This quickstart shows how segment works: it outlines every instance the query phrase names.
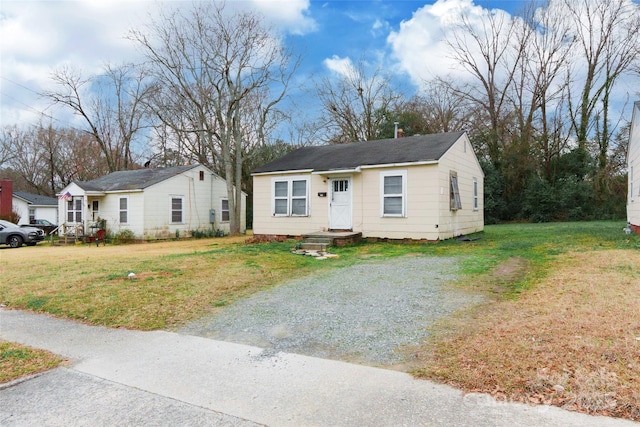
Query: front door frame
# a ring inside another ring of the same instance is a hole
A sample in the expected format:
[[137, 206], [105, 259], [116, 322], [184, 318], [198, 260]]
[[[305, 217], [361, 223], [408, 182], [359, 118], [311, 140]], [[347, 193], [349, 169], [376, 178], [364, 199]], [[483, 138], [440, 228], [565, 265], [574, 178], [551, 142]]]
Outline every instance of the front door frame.
[[[353, 181], [351, 176], [342, 176], [340, 177], [333, 177], [328, 179], [329, 212], [329, 230], [353, 230]], [[334, 181], [347, 181], [347, 197], [343, 204], [336, 205], [335, 208], [346, 207], [348, 217], [347, 222], [340, 223], [337, 212], [334, 212]]]

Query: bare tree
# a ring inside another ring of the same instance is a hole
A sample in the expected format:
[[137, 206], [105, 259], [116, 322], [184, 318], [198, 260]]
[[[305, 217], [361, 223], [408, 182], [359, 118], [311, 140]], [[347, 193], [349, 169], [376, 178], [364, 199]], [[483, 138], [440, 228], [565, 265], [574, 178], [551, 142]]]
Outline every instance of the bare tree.
[[[494, 162], [499, 162], [501, 158], [501, 151], [506, 143], [511, 139], [509, 121], [513, 119], [509, 96], [526, 49], [526, 44], [531, 32], [521, 31], [518, 21], [511, 19], [506, 13], [486, 11], [484, 15], [473, 18], [465, 15], [461, 16], [461, 22], [446, 40], [453, 59], [474, 79], [468, 84], [449, 84], [448, 87], [461, 98], [480, 108], [486, 118], [487, 135], [484, 139], [490, 159]], [[447, 80], [441, 80], [442, 84], [447, 84]]]
[[334, 131], [329, 135], [332, 143], [344, 143], [373, 140], [380, 138], [383, 124], [387, 121], [387, 114], [403, 96], [393, 89], [390, 77], [384, 75], [379, 67], [372, 74], [368, 74], [363, 60], [348, 69], [337, 79], [323, 77], [316, 87], [317, 94], [322, 106], [325, 124]]
[[17, 180], [16, 189], [50, 196], [54, 196], [56, 192], [74, 180], [90, 180], [107, 173], [108, 169], [103, 159], [100, 155], [101, 151], [97, 143], [84, 132], [73, 129], [57, 128], [50, 124], [25, 127], [10, 126], [3, 129], [0, 145], [11, 147], [12, 157], [3, 162], [2, 167], [11, 171], [11, 175]]
[[147, 28], [131, 31], [130, 38], [140, 46], [147, 59], [157, 83], [157, 91], [152, 104], [156, 116], [176, 134], [197, 160], [207, 165], [218, 164], [222, 166], [227, 183], [231, 233], [238, 233], [240, 229], [243, 155], [246, 145], [263, 144], [277, 104], [283, 99], [291, 76], [297, 65], [291, 66], [292, 54], [284, 49], [279, 41], [261, 21], [259, 16], [251, 12], [237, 12], [227, 11], [223, 2], [196, 3], [189, 12], [164, 10]]
[[438, 133], [468, 130], [469, 124], [469, 116], [473, 106], [467, 105], [466, 100], [461, 98], [450, 88], [454, 85], [450, 81], [443, 85], [440, 80], [432, 80], [424, 83], [421, 93], [412, 97], [398, 106], [394, 118], [398, 123], [405, 135]]
[[15, 156], [15, 154], [12, 147], [13, 143], [12, 133], [16, 126], [4, 126], [0, 131], [0, 169], [2, 169], [6, 163], [12, 160]]
[[46, 92], [42, 94], [54, 103], [64, 106], [83, 119], [85, 126], [84, 131], [95, 139], [100, 147], [109, 171], [126, 170], [132, 166], [132, 146], [136, 138], [140, 137], [143, 129], [149, 125], [145, 121], [144, 99], [150, 95], [152, 87], [143, 68], [126, 65], [116, 67], [106, 65], [104, 74], [84, 78], [79, 71], [66, 67], [54, 71], [52, 78], [60, 89]]
[[531, 2], [524, 12], [519, 30], [524, 33], [519, 39], [526, 42], [523, 61], [519, 63], [518, 72], [515, 76], [511, 100], [512, 108], [516, 116], [518, 133], [524, 147], [537, 155], [534, 160], [540, 163], [546, 177], [551, 180], [551, 162], [560, 155], [567, 146], [569, 134], [564, 112], [567, 105], [567, 83], [564, 77], [570, 65], [569, 57], [575, 43], [570, 30], [570, 26], [564, 16], [562, 4], [558, 2], [548, 3], [542, 8], [537, 3]]
[[74, 180], [81, 181], [86, 181], [94, 179], [109, 173], [109, 168], [103, 157], [101, 149], [95, 138], [83, 131], [72, 128], [56, 128], [55, 133], [59, 142], [56, 148], [56, 154], [57, 160], [54, 171], [58, 191], [59, 190]]
[[[599, 167], [603, 170], [606, 166], [607, 154], [614, 130], [609, 129], [610, 96], [619, 77], [630, 70], [631, 65], [638, 59], [638, 45], [640, 41], [640, 13], [638, 5], [628, 0], [563, 0], [577, 45], [574, 68], [569, 76], [570, 88], [576, 86], [580, 89], [575, 98], [571, 95], [569, 107], [574, 132], [580, 148], [585, 148], [593, 131], [597, 128], [597, 137], [599, 145]], [[579, 78], [580, 85], [575, 82]], [[584, 77], [579, 75], [584, 72]]]
[[7, 166], [16, 173], [27, 186], [26, 191], [42, 194], [47, 194], [47, 172], [43, 166], [45, 165], [45, 154], [38, 137], [38, 129], [32, 126], [28, 128], [21, 128], [13, 125], [10, 129], [5, 129], [5, 137], [11, 142], [9, 142], [14, 155], [11, 161], [7, 163]]

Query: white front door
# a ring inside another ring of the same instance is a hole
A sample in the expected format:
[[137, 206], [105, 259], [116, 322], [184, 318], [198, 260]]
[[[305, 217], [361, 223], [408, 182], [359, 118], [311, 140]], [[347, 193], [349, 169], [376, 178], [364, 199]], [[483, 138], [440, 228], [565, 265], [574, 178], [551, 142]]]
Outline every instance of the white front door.
[[348, 230], [352, 229], [351, 198], [351, 180], [348, 178], [330, 179], [330, 209], [329, 228], [335, 230]]

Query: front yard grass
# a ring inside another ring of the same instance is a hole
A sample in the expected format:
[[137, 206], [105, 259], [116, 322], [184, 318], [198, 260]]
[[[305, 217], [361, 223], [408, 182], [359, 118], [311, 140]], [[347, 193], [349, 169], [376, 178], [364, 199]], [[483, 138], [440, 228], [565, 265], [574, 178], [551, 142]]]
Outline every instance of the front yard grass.
[[56, 367], [63, 363], [63, 359], [47, 351], [36, 349], [21, 345], [0, 340], [0, 384], [6, 383], [25, 376], [39, 373]]
[[624, 222], [592, 222], [584, 223], [490, 225], [472, 241], [463, 242], [453, 239], [437, 243], [368, 243], [331, 249], [340, 257], [322, 261], [289, 253], [294, 242], [245, 244], [246, 237], [208, 239], [127, 245], [55, 247], [44, 244], [32, 248], [0, 249], [0, 303], [10, 308], [29, 309], [100, 325], [148, 330], [176, 328], [188, 321], [219, 310], [239, 298], [314, 272], [355, 264], [374, 257], [421, 256], [456, 256], [460, 258], [461, 278], [454, 286], [487, 294], [489, 302], [460, 313], [442, 323], [428, 343], [408, 350], [413, 374], [454, 385], [466, 391], [488, 392], [503, 400], [551, 404], [591, 413], [640, 419], [640, 273], [640, 238], [623, 234]]
[[287, 278], [310, 273], [315, 267], [309, 258], [292, 256], [288, 250], [292, 243], [272, 243], [256, 245], [244, 245], [245, 237], [125, 245], [53, 247], [44, 245], [0, 252], [3, 260], [0, 270], [3, 280], [0, 284], [0, 302], [8, 307], [44, 312], [93, 324], [147, 330], [170, 328], [206, 314], [214, 308], [223, 306], [242, 296], [275, 284]]

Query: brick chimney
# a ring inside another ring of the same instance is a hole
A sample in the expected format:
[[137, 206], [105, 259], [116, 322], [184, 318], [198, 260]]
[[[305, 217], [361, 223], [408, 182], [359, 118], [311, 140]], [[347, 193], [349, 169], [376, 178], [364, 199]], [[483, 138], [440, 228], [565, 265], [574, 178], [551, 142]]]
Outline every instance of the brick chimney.
[[13, 208], [12, 205], [12, 196], [13, 192], [12, 187], [12, 180], [8, 179], [0, 179], [0, 216], [7, 218], [11, 216]]

